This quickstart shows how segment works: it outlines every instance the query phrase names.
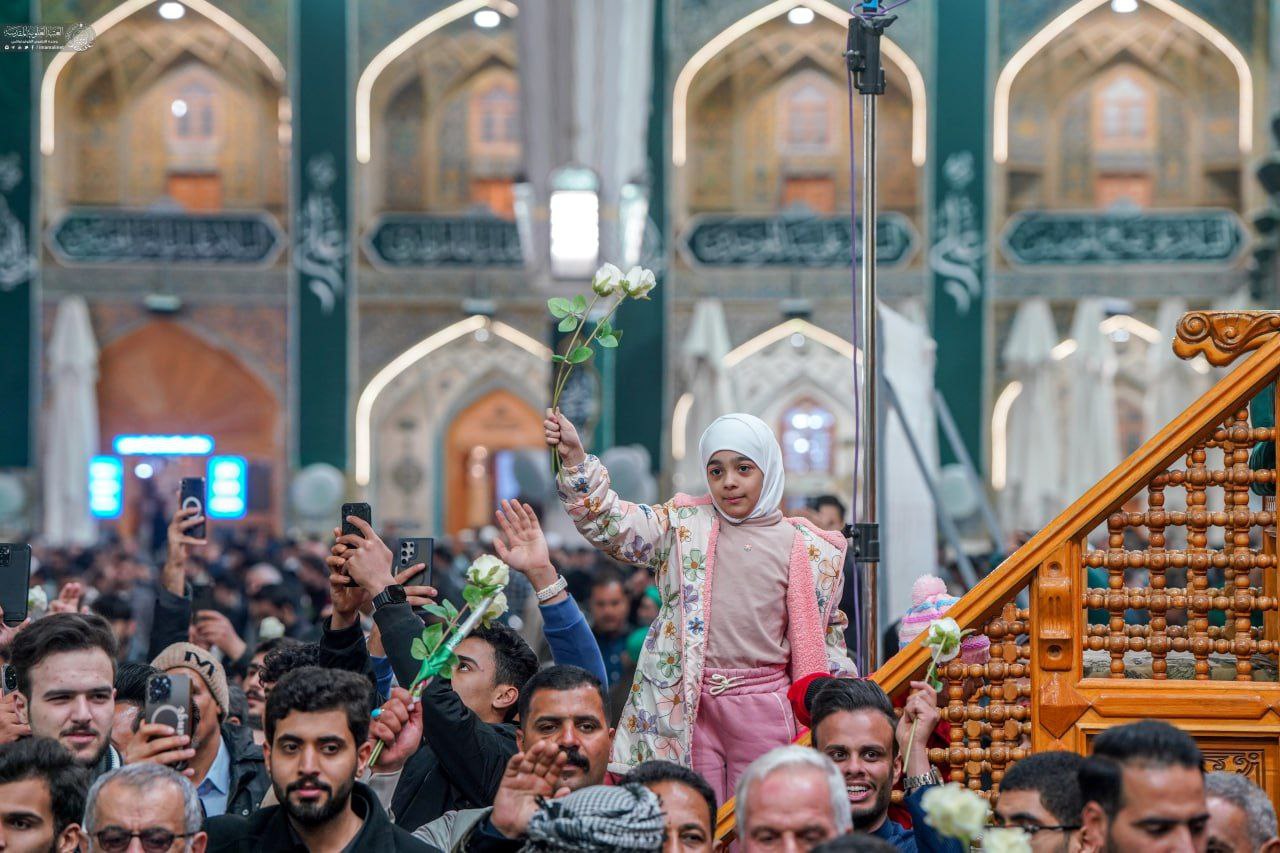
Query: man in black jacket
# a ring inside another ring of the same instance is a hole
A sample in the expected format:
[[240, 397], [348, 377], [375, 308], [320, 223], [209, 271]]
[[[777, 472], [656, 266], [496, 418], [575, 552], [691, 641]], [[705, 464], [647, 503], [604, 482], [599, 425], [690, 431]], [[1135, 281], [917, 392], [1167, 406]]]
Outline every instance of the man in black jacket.
[[[371, 784], [388, 781], [386, 774], [398, 774], [390, 809], [397, 826], [413, 830], [450, 811], [488, 806], [496, 794], [510, 757], [516, 753], [516, 731], [513, 725], [522, 686], [538, 669], [537, 657], [525, 641], [508, 627], [499, 624], [476, 630], [455, 649], [460, 661], [450, 680], [435, 678], [421, 696], [421, 740], [383, 750]], [[411, 607], [413, 587], [405, 591], [390, 574], [391, 554], [366, 524], [361, 539], [341, 538], [353, 543], [328, 560], [331, 567], [344, 569], [374, 601], [374, 617], [398, 683], [410, 685], [421, 665], [411, 654], [412, 641], [422, 633], [423, 621]], [[321, 642], [322, 660], [352, 671], [365, 672], [367, 656], [353, 611], [362, 594], [353, 591], [349, 601], [340, 605], [343, 595], [334, 595], [335, 613]]]
[[365, 767], [373, 747], [367, 738], [371, 708], [368, 682], [356, 674], [306, 666], [286, 674], [269, 693], [266, 711], [264, 749], [274, 792], [280, 804], [261, 809], [248, 818], [228, 815], [208, 821], [209, 851], [253, 851], [369, 850], [425, 853], [434, 849], [392, 824], [374, 795], [356, 780]]

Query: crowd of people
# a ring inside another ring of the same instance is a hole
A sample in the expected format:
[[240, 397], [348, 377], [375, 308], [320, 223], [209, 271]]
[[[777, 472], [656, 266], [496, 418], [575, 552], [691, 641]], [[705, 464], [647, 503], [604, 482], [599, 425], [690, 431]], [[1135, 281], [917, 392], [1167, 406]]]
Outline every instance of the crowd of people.
[[[928, 747], [948, 742], [936, 689], [919, 681], [896, 703], [873, 681], [859, 678], [845, 651], [844, 539], [816, 518], [782, 518], [781, 455], [768, 427], [746, 415], [718, 420], [702, 439], [710, 495], [651, 507], [628, 504], [611, 491], [607, 470], [583, 451], [571, 423], [549, 412], [546, 437], [561, 455], [560, 500], [593, 550], [552, 548], [530, 503], [503, 501], [491, 533], [440, 546], [426, 578], [421, 564], [398, 571], [392, 550], [373, 527], [354, 515], [325, 544], [196, 536], [206, 522], [193, 507], [172, 515], [159, 565], [119, 547], [43, 555], [32, 583], [57, 594], [25, 622], [0, 621], [6, 691], [0, 703], [0, 851], [516, 851], [708, 851], [715, 848], [718, 810], [735, 796], [734, 842], [741, 851], [961, 851], [963, 843], [934, 828], [926, 803], [946, 771], [931, 764]], [[1205, 773], [1193, 739], [1162, 723], [1136, 723], [1101, 733], [1090, 757], [1042, 752], [1014, 764], [1000, 782], [994, 820], [1024, 831], [1036, 851], [1280, 850], [1275, 814], [1262, 793], [1243, 777]], [[507, 619], [480, 626], [458, 644], [453, 672], [410, 693], [422, 663], [414, 648], [438, 601], [461, 603], [465, 567], [489, 548], [512, 570]], [[150, 714], [178, 683], [190, 689], [176, 717]], [[940, 612], [946, 587], [922, 590], [916, 622]], [[811, 745], [792, 743], [807, 727]]]

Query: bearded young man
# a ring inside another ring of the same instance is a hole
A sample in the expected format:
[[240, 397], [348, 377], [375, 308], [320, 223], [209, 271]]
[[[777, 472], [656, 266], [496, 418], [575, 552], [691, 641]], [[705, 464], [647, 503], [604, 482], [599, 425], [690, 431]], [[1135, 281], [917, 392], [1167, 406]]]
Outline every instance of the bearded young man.
[[[895, 716], [891, 700], [876, 683], [864, 680], [830, 679], [817, 688], [809, 705], [813, 746], [835, 764], [844, 779], [854, 830], [880, 837], [902, 851], [962, 851], [958, 842], [940, 837], [925, 822], [921, 802], [924, 792], [940, 780], [928, 761], [925, 741], [939, 719], [936, 693], [927, 683], [915, 682], [900, 719]], [[912, 818], [913, 829], [906, 829], [889, 818], [888, 811], [894, 786], [904, 773], [905, 805]], [[915, 741], [910, 748], [909, 766], [904, 769], [904, 755], [914, 733]]]
[[356, 779], [365, 770], [373, 745], [367, 741], [371, 709], [370, 685], [366, 679], [354, 673], [308, 666], [285, 674], [269, 693], [266, 706], [264, 755], [278, 805], [263, 808], [247, 818], [228, 815], [208, 821], [209, 851], [307, 851], [325, 853], [349, 850], [405, 851], [423, 853], [434, 849], [393, 824], [373, 793]]

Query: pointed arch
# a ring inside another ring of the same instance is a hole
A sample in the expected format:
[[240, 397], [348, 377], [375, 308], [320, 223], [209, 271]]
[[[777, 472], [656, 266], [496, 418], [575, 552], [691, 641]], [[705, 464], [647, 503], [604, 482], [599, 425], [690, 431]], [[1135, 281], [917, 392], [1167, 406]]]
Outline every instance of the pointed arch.
[[436, 332], [404, 351], [379, 371], [364, 388], [357, 403], [355, 422], [355, 477], [358, 485], [365, 486], [370, 483], [372, 468], [372, 418], [374, 406], [379, 396], [396, 378], [435, 351], [467, 335], [483, 329], [545, 361], [550, 361], [552, 352], [548, 347], [530, 336], [506, 324], [481, 315], [473, 315]]
[[[1007, 163], [1009, 148], [1009, 120], [1012, 85], [1018, 74], [1035, 56], [1063, 32], [1090, 13], [1106, 4], [1109, 0], [1080, 0], [1031, 37], [1008, 61], [1001, 70], [995, 85], [993, 104], [993, 158], [998, 163]], [[1245, 56], [1230, 39], [1206, 21], [1172, 0], [1140, 0], [1197, 33], [1223, 54], [1236, 71], [1239, 84], [1239, 109], [1238, 143], [1241, 154], [1247, 154], [1252, 150], [1254, 89], [1252, 72]]]
[[510, 0], [460, 0], [455, 3], [429, 16], [407, 30], [376, 54], [361, 73], [357, 83], [355, 98], [356, 157], [359, 163], [370, 163], [372, 151], [372, 129], [371, 110], [373, 87], [380, 75], [400, 56], [431, 34], [468, 15], [485, 8], [492, 8], [510, 19], [518, 15], [518, 7]]
[[[678, 74], [673, 91], [672, 112], [672, 160], [678, 168], [687, 162], [689, 96], [693, 82], [700, 70], [726, 48], [756, 28], [785, 14], [797, 6], [804, 6], [835, 23], [845, 25], [849, 19], [849, 13], [828, 0], [775, 0], [738, 20], [712, 38], [691, 57]], [[882, 51], [885, 57], [902, 71], [908, 83], [912, 112], [912, 163], [921, 167], [927, 159], [927, 96], [924, 78], [918, 67], [906, 52], [885, 35], [882, 40]]]
[[[258, 57], [266, 67], [273, 80], [280, 84], [284, 83], [286, 72], [282, 62], [270, 48], [235, 18], [214, 6], [207, 0], [180, 0], [184, 5], [223, 29]], [[69, 62], [79, 54], [65, 51], [59, 53], [50, 63], [41, 80], [40, 109], [40, 150], [46, 156], [52, 155], [56, 147], [55, 124], [55, 101], [58, 78]], [[127, 0], [93, 22], [91, 28], [98, 38], [117, 24], [160, 0]]]

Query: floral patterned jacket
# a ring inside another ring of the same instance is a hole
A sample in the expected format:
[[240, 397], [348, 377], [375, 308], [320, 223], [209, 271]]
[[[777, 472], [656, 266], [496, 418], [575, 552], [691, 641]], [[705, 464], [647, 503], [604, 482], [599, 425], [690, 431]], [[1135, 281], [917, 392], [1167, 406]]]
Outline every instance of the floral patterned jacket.
[[[611, 488], [607, 471], [596, 456], [588, 456], [581, 465], [563, 467], [558, 483], [559, 497], [579, 531], [596, 547], [619, 561], [651, 569], [662, 597], [659, 613], [647, 634], [630, 693], [617, 728], [609, 770], [620, 775], [643, 761], [656, 758], [691, 765], [692, 724], [697, 715], [712, 606], [710, 597], [720, 519], [708, 495], [698, 499], [679, 494], [666, 503], [654, 506], [625, 503]], [[842, 593], [845, 538], [820, 530], [804, 519], [787, 519], [796, 529], [787, 599], [792, 681], [819, 671], [841, 676], [857, 674], [844, 643], [845, 616], [837, 607]]]

